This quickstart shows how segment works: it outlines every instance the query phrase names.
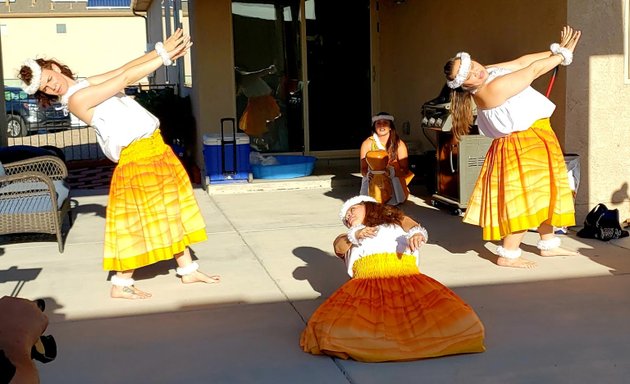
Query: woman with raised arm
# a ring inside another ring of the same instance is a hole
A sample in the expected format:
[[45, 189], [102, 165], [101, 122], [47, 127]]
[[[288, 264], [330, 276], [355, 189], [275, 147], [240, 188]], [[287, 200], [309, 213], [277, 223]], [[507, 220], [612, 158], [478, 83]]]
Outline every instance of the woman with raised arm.
[[118, 164], [112, 177], [106, 214], [104, 269], [117, 272], [111, 279], [111, 298], [144, 299], [152, 295], [137, 288], [132, 277], [136, 269], [164, 260], [175, 258], [178, 266], [176, 270], [183, 283], [203, 282], [218, 283], [220, 276], [209, 276], [199, 271], [199, 265], [193, 261], [188, 246], [207, 239], [205, 224], [194, 196], [191, 183], [179, 160], [164, 142], [160, 133], [158, 119], [122, 91], [126, 86], [136, 83], [163, 65], [171, 65], [173, 61], [185, 55], [192, 44], [190, 38], [179, 29], [162, 43], [156, 43], [155, 49], [114, 70], [77, 81], [70, 68], [57, 61], [40, 58], [26, 60], [19, 73], [23, 89], [29, 94], [34, 94], [42, 106], [60, 100], [64, 108], [95, 129], [99, 145], [107, 157]]
[[529, 54], [508, 62], [485, 66], [471, 59], [469, 53], [461, 52], [445, 64], [444, 69], [448, 86], [452, 89], [451, 108], [453, 120], [453, 132], [456, 139], [467, 133], [473, 122], [473, 100], [477, 108], [477, 124], [480, 132], [493, 140], [467, 207], [464, 222], [481, 226], [484, 240], [502, 240], [502, 245], [497, 248], [499, 266], [530, 268], [536, 266], [535, 262], [522, 258], [520, 246], [526, 231], [531, 228], [537, 228], [541, 238], [537, 245], [541, 256], [573, 255], [577, 253], [561, 248], [560, 238], [555, 237], [553, 228], [575, 225], [574, 204], [562, 151], [548, 120], [556, 107], [552, 102], [531, 87], [533, 81], [560, 65], [568, 65], [572, 62], [574, 50], [582, 33], [566, 25], [561, 32], [561, 43], [552, 44], [549, 51]]

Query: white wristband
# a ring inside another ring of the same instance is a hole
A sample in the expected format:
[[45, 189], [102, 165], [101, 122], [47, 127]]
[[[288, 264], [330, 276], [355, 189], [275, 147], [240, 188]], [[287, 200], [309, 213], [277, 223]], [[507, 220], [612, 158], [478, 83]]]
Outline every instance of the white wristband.
[[407, 235], [407, 239], [409, 239], [413, 236], [417, 234], [421, 234], [424, 238], [426, 243], [427, 241], [428, 243], [428, 234], [427, 230], [423, 227], [419, 225], [413, 227], [408, 231]]
[[571, 64], [573, 59], [573, 53], [568, 49], [564, 47], [561, 47], [558, 43], [554, 43], [550, 45], [550, 51], [554, 54], [558, 54], [562, 56], [564, 60], [560, 63], [564, 66], [567, 66]]
[[356, 233], [360, 230], [366, 227], [364, 226], [366, 225], [360, 224], [350, 228], [347, 233], [348, 240], [353, 244], [358, 246], [359, 244], [360, 246], [360, 240], [356, 238]]
[[156, 43], [155, 44], [155, 49], [156, 53], [160, 56], [165, 66], [169, 66], [173, 63], [169, 56], [165, 48], [164, 47], [162, 42], [158, 42]]

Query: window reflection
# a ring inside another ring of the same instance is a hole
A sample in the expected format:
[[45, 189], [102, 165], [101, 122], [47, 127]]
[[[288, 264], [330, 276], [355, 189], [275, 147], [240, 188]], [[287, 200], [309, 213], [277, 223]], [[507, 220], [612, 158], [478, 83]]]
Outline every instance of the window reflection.
[[249, 135], [252, 147], [262, 152], [292, 152], [303, 151], [302, 100], [300, 90], [301, 71], [299, 37], [299, 8], [300, 0], [288, 0], [280, 2], [260, 2], [232, 1], [235, 77], [237, 93], [235, 97], [239, 129]]

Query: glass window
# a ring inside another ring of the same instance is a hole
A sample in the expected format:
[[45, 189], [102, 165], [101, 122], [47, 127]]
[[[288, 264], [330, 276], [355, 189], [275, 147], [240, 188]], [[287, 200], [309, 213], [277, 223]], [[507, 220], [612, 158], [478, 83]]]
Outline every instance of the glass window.
[[24, 100], [28, 99], [28, 94], [21, 90], [17, 91], [9, 90], [5, 90], [4, 96], [6, 101], [15, 100]]
[[304, 148], [304, 133], [302, 112], [300, 39], [299, 0], [289, 0], [280, 2], [272, 0], [232, 1], [232, 11], [234, 46], [235, 78], [237, 93], [235, 99], [237, 112], [238, 128], [250, 136], [250, 145], [261, 152], [302, 152]]

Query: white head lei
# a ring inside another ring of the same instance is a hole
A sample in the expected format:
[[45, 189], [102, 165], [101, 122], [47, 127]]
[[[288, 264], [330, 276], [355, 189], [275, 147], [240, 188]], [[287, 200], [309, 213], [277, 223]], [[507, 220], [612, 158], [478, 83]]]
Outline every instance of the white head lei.
[[34, 60], [29, 58], [23, 64], [23, 66], [27, 66], [31, 69], [32, 73], [32, 77], [29, 86], [22, 80], [21, 87], [27, 94], [31, 95], [36, 93], [39, 89], [41, 82], [42, 69], [38, 63]]
[[393, 122], [394, 122], [394, 117], [390, 115], [376, 115], [372, 117], [372, 124], [373, 124], [380, 120], [387, 120]]
[[465, 52], [459, 52], [455, 57], [460, 59], [460, 65], [458, 69], [458, 73], [453, 80], [447, 81], [448, 88], [454, 89], [460, 87], [464, 82], [467, 78], [471, 67], [471, 59], [469, 54]]
[[347, 212], [349, 208], [355, 205], [365, 202], [371, 202], [378, 203], [373, 197], [366, 195], [359, 195], [349, 199], [345, 201], [340, 210], [339, 216], [345, 226], [345, 217]]

